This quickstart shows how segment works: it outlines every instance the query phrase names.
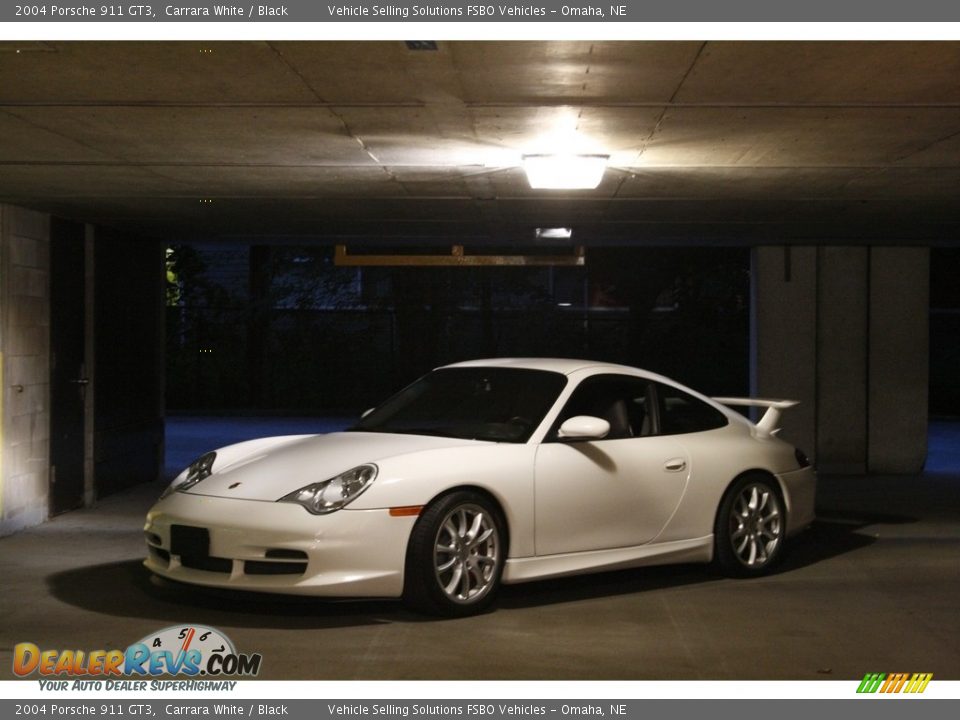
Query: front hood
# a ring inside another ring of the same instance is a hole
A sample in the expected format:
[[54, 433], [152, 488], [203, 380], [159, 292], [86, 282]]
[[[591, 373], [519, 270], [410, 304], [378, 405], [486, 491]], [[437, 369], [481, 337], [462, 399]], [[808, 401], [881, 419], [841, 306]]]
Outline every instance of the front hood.
[[414, 435], [356, 432], [339, 432], [330, 434], [285, 438], [271, 438], [251, 444], [250, 452], [238, 453], [231, 448], [226, 448], [222, 462], [220, 450], [211, 475], [188, 490], [185, 494], [202, 495], [266, 501], [274, 501], [309, 484], [325, 481], [345, 471], [365, 463], [377, 463], [390, 457], [423, 451], [478, 444], [472, 440]]

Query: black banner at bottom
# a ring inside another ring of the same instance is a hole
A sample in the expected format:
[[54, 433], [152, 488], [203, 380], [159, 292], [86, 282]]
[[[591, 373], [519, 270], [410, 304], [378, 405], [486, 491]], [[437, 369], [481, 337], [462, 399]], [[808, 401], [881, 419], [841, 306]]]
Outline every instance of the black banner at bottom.
[[293, 700], [173, 699], [125, 700], [111, 699], [85, 700], [0, 700], [0, 718], [64, 718], [81, 716], [120, 719], [156, 718], [160, 720], [189, 717], [290, 718], [294, 720], [319, 720], [421, 718], [437, 720], [517, 720], [521, 718], [573, 718], [594, 717], [630, 720], [656, 720], [676, 717], [715, 720], [762, 716], [786, 720], [805, 720], [819, 716], [851, 718], [868, 717], [872, 720], [899, 720], [907, 710], [903, 703], [913, 703], [909, 710], [911, 720], [938, 720], [956, 715], [960, 701], [898, 697], [882, 698], [873, 696], [838, 700], [773, 700], [769, 699], [717, 700], [639, 700], [635, 699], [569, 700], [343, 700], [299, 699]]

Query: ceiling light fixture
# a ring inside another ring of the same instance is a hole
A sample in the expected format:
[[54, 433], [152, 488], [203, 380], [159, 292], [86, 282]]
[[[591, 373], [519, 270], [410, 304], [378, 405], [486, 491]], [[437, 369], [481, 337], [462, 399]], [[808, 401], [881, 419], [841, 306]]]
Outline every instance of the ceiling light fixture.
[[603, 178], [609, 156], [597, 154], [582, 155], [562, 154], [531, 154], [523, 156], [523, 167], [527, 175], [530, 186], [535, 189], [595, 189]]

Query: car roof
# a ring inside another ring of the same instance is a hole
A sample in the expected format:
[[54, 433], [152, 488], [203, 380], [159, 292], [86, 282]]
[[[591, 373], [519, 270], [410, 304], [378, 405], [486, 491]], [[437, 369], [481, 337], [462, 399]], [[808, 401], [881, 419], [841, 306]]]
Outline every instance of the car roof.
[[551, 371], [568, 375], [581, 370], [591, 370], [605, 372], [614, 372], [636, 374], [655, 379], [666, 379], [658, 375], [633, 367], [596, 361], [574, 359], [530, 357], [532, 358], [498, 358], [473, 360], [442, 366], [446, 368], [467, 367], [499, 367]]

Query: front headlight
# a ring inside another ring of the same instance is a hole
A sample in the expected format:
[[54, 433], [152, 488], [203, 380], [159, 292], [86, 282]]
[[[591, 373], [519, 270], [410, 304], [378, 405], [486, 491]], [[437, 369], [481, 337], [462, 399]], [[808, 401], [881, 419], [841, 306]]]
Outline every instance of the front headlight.
[[325, 481], [309, 485], [279, 499], [278, 502], [291, 502], [299, 504], [313, 514], [327, 514], [343, 508], [355, 499], [369, 487], [377, 476], [378, 468], [373, 464], [364, 464]]
[[212, 474], [212, 468], [217, 456], [216, 452], [213, 451], [206, 453], [196, 460], [171, 483], [161, 496], [161, 500], [176, 491], [184, 491], [195, 485]]

